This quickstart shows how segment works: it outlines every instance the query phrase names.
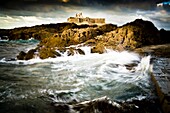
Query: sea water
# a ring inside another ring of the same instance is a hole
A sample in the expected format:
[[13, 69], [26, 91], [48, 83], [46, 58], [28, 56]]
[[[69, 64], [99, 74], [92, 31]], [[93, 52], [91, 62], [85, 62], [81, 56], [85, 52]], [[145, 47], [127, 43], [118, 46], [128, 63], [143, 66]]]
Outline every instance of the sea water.
[[69, 102], [75, 101], [79, 102], [80, 101], [90, 100], [104, 96], [106, 96], [113, 100], [117, 100], [124, 101], [129, 100], [134, 98], [139, 100], [155, 94], [152, 82], [151, 81], [150, 74], [152, 71], [152, 65], [150, 62], [151, 56], [141, 56], [136, 53], [125, 51], [120, 52], [111, 50], [107, 50], [104, 54], [90, 53], [90, 47], [80, 47], [85, 53], [85, 55], [76, 54], [73, 56], [68, 56], [63, 53], [62, 57], [54, 58], [50, 58], [42, 60], [38, 57], [27, 61], [21, 60], [16, 60], [16, 55], [21, 51], [27, 51], [32, 48], [35, 48], [39, 41], [33, 39], [31, 40], [5, 41], [0, 41], [0, 108], [0, 112], [12, 113], [14, 112], [18, 113], [43, 112], [52, 112], [50, 109], [50, 102], [71, 101]]

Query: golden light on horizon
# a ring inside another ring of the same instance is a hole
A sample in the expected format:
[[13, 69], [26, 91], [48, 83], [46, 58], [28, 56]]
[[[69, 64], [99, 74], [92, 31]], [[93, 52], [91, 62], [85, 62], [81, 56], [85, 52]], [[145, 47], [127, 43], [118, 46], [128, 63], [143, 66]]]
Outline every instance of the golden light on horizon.
[[62, 0], [62, 2], [66, 2], [65, 3], [69, 2], [69, 0]]

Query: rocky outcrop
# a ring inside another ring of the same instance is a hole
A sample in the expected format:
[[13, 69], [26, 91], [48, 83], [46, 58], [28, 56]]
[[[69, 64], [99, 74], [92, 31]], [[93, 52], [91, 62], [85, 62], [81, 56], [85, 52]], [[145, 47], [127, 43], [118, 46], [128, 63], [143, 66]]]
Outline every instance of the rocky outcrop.
[[58, 24], [53, 24], [39, 25], [31, 27], [25, 27], [10, 29], [0, 29], [0, 35], [1, 39], [6, 38], [4, 37], [8, 37], [9, 40], [16, 40], [21, 39], [26, 40], [32, 38], [39, 40], [41, 40], [45, 38], [51, 37], [55, 34], [57, 33], [61, 33], [65, 30], [72, 28], [84, 28], [91, 27], [95, 27], [98, 25], [77, 25], [73, 23], [56, 23]]
[[28, 60], [33, 58], [38, 57], [42, 59], [50, 58], [54, 58], [63, 56], [67, 55], [65, 56], [72, 56], [76, 54], [83, 55], [85, 55], [84, 51], [80, 49], [72, 48], [74, 47], [66, 48], [60, 48], [62, 47], [58, 48], [50, 48], [42, 47], [44, 48], [39, 49], [41, 48], [37, 49], [32, 49], [27, 52], [25, 52], [21, 51], [17, 56], [17, 59], [22, 60]]
[[140, 19], [138, 19], [132, 22], [117, 28], [117, 29], [107, 33], [101, 36], [99, 36], [95, 37], [96, 41], [97, 39], [99, 43], [100, 41], [100, 46], [97, 43], [96, 48], [101, 48], [101, 46], [102, 46], [114, 49], [120, 50], [124, 50], [128, 49], [129, 50], [133, 50], [133, 49], [147, 45], [162, 43], [159, 41], [162, 41], [160, 35], [159, 31], [158, 30], [152, 23], [148, 21], [144, 21]]
[[[96, 42], [93, 38], [99, 35], [102, 35], [117, 28], [117, 26], [115, 25], [110, 24], [106, 24], [106, 25], [95, 27], [89, 27], [85, 28], [81, 26], [80, 27], [82, 28], [77, 28], [67, 29], [65, 30], [61, 33], [56, 33], [52, 36], [51, 37], [43, 38], [39, 44], [38, 45], [36, 49], [36, 51], [39, 53], [37, 54], [41, 59], [45, 59], [50, 57], [53, 58], [63, 56], [61, 55], [65, 53], [63, 52], [68, 52], [66, 53], [69, 57], [70, 55], [79, 54], [85, 54], [80, 48], [70, 47], [68, 46], [73, 45], [75, 45], [80, 44], [86, 42], [86, 43], [91, 40], [94, 40], [94, 44], [96, 44]], [[23, 60], [23, 54], [19, 54], [17, 58]], [[87, 43], [91, 46], [92, 46], [92, 43]], [[29, 55], [27, 56], [32, 56], [33, 59], [34, 55]], [[29, 52], [27, 52], [26, 55], [31, 53]], [[30, 57], [29, 57], [30, 59], [32, 58]], [[25, 57], [24, 60], [26, 60]], [[83, 26], [85, 26], [84, 24]], [[23, 53], [22, 51], [21, 53]]]
[[22, 60], [27, 60], [31, 59], [35, 57], [36, 49], [32, 49], [30, 50], [26, 53], [22, 51], [18, 54], [20, 55], [17, 55], [17, 59]]
[[[53, 58], [62, 56], [63, 51], [64, 52], [68, 52], [66, 53], [69, 57], [70, 55], [79, 54], [85, 54], [81, 49], [77, 48], [69, 47], [70, 45], [74, 45], [83, 43], [91, 39], [95, 39], [93, 38], [99, 35], [101, 35], [112, 30], [116, 29], [117, 27], [116, 25], [108, 24], [102, 26], [96, 27], [98, 26], [89, 26], [91, 27], [84, 25], [78, 27], [80, 28], [76, 28], [68, 29], [65, 30], [61, 33], [56, 33], [52, 36], [51, 37], [43, 38], [41, 41], [38, 45], [36, 49], [36, 51], [39, 53], [37, 54], [41, 59], [45, 59], [50, 57]], [[36, 56], [34, 55], [28, 51], [28, 52], [24, 54], [21, 52], [17, 57], [18, 59], [23, 60], [27, 60], [31, 59]], [[25, 55], [26, 54], [26, 56], [31, 56], [33, 57], [29, 57], [25, 58]], [[83, 28], [86, 27], [88, 28]], [[66, 47], [68, 48], [65, 48]]]
[[[115, 101], [112, 100], [107, 97], [103, 97], [95, 99], [89, 101], [77, 102], [69, 102], [71, 103], [64, 102], [56, 102], [52, 103], [52, 105], [54, 108], [55, 112], [60, 113], [78, 113], [76, 112], [85, 113], [157, 113], [162, 112], [161, 109], [157, 103], [158, 103], [158, 100], [156, 99], [149, 99], [135, 100], [135, 99], [131, 101], [127, 101], [123, 102]], [[61, 99], [59, 100], [61, 101]]]
[[[134, 21], [126, 24], [122, 26], [118, 27], [116, 25], [110, 24], [106, 24], [101, 26], [97, 26], [83, 25], [79, 26], [74, 24], [68, 24], [67, 22], [66, 26], [62, 26], [55, 28], [59, 31], [53, 30], [54, 32], [41, 39], [40, 43], [37, 45], [36, 52], [35, 51], [33, 56], [32, 53], [34, 52], [28, 52], [24, 54], [23, 52], [20, 53], [17, 58], [23, 60], [21, 59], [26, 59], [26, 60], [30, 59], [36, 55], [43, 59], [51, 57], [53, 58], [62, 56], [63, 52], [67, 52], [68, 56], [76, 54], [76, 53], [81, 54], [85, 54], [80, 48], [74, 47], [70, 47], [71, 45], [75, 45], [79, 44], [89, 46], [91, 47], [91, 53], [100, 53], [100, 54], [104, 53], [106, 48], [108, 49], [112, 49], [121, 51], [126, 50], [135, 50], [136, 48], [140, 48], [149, 45], [161, 44], [166, 43], [170, 43], [167, 36], [164, 36], [170, 33], [170, 31], [163, 30], [163, 29], [159, 31], [154, 25], [153, 23], [149, 21], [145, 21], [141, 19], [137, 19]], [[21, 57], [26, 54], [29, 57]], [[46, 31], [48, 30], [46, 27]]]

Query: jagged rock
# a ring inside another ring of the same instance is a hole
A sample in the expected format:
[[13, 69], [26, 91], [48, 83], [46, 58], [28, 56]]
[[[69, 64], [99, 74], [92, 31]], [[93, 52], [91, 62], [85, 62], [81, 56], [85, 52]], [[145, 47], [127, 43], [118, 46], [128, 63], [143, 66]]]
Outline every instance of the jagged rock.
[[169, 37], [170, 35], [170, 31], [167, 31], [163, 29], [161, 29], [160, 32], [160, 38], [161, 36], [160, 44], [169, 43], [170, 43]]
[[78, 54], [85, 55], [84, 51], [80, 49], [78, 49], [71, 47], [72, 48], [68, 48], [67, 51], [67, 56], [72, 56], [76, 54]]
[[[158, 100], [154, 99], [151, 102], [151, 98], [150, 100], [145, 99], [141, 100], [134, 100], [127, 102], [112, 101], [112, 100], [105, 96], [106, 97], [97, 98], [89, 101], [77, 102], [72, 104], [64, 102], [57, 103], [57, 102], [52, 103], [52, 107], [53, 106], [56, 113], [91, 113], [159, 113], [162, 111], [157, 103]], [[156, 105], [156, 109], [155, 107]]]
[[94, 46], [96, 44], [96, 40], [94, 39], [89, 39], [91, 40], [88, 40], [83, 44], [89, 46]]
[[91, 53], [97, 53], [101, 54], [105, 52], [105, 47], [102, 43], [98, 43], [97, 45], [91, 48]]
[[[82, 28], [84, 27], [77, 29], [79, 28], [67, 29], [65, 30], [61, 33], [57, 33], [55, 34], [51, 37], [46, 38], [42, 39], [38, 46], [38, 50], [40, 58], [44, 59], [45, 58], [51, 57], [53, 58], [61, 55], [57, 55], [55, 54], [59, 54], [55, 51], [49, 48], [60, 48], [57, 50], [61, 51], [61, 48], [63, 48], [67, 47], [71, 45], [73, 45], [80, 44], [85, 42], [89, 44], [87, 41], [91, 40], [95, 43], [94, 37], [98, 35], [99, 34], [103, 34], [112, 30], [116, 28], [117, 26], [111, 24], [106, 25], [108, 24], [102, 26], [96, 27], [98, 26], [93, 27], [89, 27], [85, 26], [88, 28]], [[67, 51], [67, 55], [70, 56], [74, 55], [76, 53], [84, 55], [86, 53], [80, 49], [70, 48], [66, 49], [66, 50], [62, 49], [62, 51]], [[101, 50], [100, 53], [102, 53]], [[98, 45], [97, 48], [99, 47]], [[108, 30], [107, 28], [108, 26]]]
[[48, 48], [44, 47], [40, 49], [39, 52], [39, 56], [41, 59], [45, 59], [51, 57], [52, 58], [61, 57], [63, 53], [64, 54], [66, 51], [67, 56], [72, 56], [76, 54], [78, 54], [85, 55], [84, 51], [80, 49], [72, 48], [74, 47], [66, 48], [62, 47], [58, 48]]
[[[47, 25], [36, 27], [39, 28], [44, 28], [42, 31], [42, 29], [38, 32], [28, 32], [18, 29], [21, 36], [19, 37], [24, 37], [25, 39], [30, 36], [36, 35], [36, 37], [40, 37], [41, 40], [36, 49], [40, 58], [45, 59], [43, 58], [56, 57], [61, 56], [61, 54], [56, 51], [57, 48], [60, 52], [62, 47], [66, 49], [62, 49], [62, 52], [67, 50], [68, 52], [68, 56], [73, 55], [74, 55], [76, 51], [77, 53], [84, 54], [83, 52], [74, 48], [67, 48], [71, 45], [83, 44], [84, 45], [90, 46], [92, 47], [91, 52], [94, 53], [100, 53], [100, 54], [104, 53], [106, 48], [122, 51], [125, 50], [134, 50], [134, 49], [149, 45], [166, 43], [170, 43], [168, 39], [167, 40], [168, 36], [164, 36], [170, 34], [170, 32], [162, 29], [160, 31], [156, 28], [152, 22], [143, 20], [141, 19], [137, 19], [134, 21], [126, 24], [122, 26], [118, 27], [115, 25], [111, 24], [107, 24], [100, 26], [81, 25], [79, 26], [75, 24], [67, 23], [62, 23], [54, 25]], [[19, 55], [17, 58], [23, 59], [24, 58]], [[17, 29], [15, 29], [13, 34], [18, 34], [16, 33]], [[30, 56], [25, 59], [27, 59], [31, 58]], [[35, 28], [31, 28], [36, 31]], [[6, 30], [2, 32], [6, 33]], [[42, 37], [41, 35], [43, 35], [43, 39]], [[23, 35], [26, 34], [28, 35]]]
[[58, 47], [57, 50], [62, 54], [64, 54], [65, 53], [67, 49], [64, 47]]
[[34, 54], [36, 51], [36, 49], [33, 49], [29, 50], [25, 56], [25, 58], [23, 59], [28, 60], [34, 58]]
[[159, 39], [160, 40], [161, 40], [158, 29], [153, 25], [154, 24], [148, 21], [145, 21], [141, 19], [136, 19], [135, 21], [131, 22], [120, 27], [115, 30], [111, 31], [112, 32], [107, 33], [100, 38], [97, 37], [95, 38], [102, 42], [105, 42], [106, 45], [104, 46], [112, 46], [114, 49], [123, 50], [124, 47], [125, 51], [127, 49], [133, 50], [133, 49], [147, 45], [156, 44], [160, 43]]
[[111, 31], [117, 28], [117, 26], [115, 25], [109, 24], [107, 24], [105, 25], [93, 28], [89, 27], [91, 28], [87, 27], [89, 28], [77, 29], [78, 28], [74, 29], [69, 29], [62, 32], [61, 37], [62, 41], [65, 41], [66, 42], [66, 46], [78, 44], [83, 43], [88, 40], [93, 39], [95, 39], [93, 38], [99, 35], [102, 35], [107, 32]]
[[79, 54], [84, 55], [85, 55], [85, 52], [84, 51], [80, 49], [76, 49]]
[[24, 60], [26, 55], [26, 53], [22, 51], [18, 54], [20, 55], [17, 55], [17, 59], [20, 60]]
[[46, 47], [42, 48], [39, 50], [39, 56], [41, 59], [52, 58], [56, 58], [57, 56], [61, 56], [61, 54], [56, 51], [55, 48], [44, 48]]
[[29, 60], [35, 57], [33, 56], [36, 54], [34, 54], [36, 51], [36, 49], [32, 49], [30, 50], [26, 53], [22, 51], [18, 54], [20, 55], [17, 55], [17, 59], [22, 60]]
[[50, 37], [54, 35], [56, 33], [61, 33], [65, 30], [72, 28], [78, 28], [89, 27], [87, 26], [79, 26], [73, 23], [58, 23], [56, 24], [47, 24], [39, 25], [31, 27], [25, 27], [10, 29], [6, 30], [4, 29], [0, 29], [0, 37], [4, 36], [8, 36], [9, 40], [16, 40], [21, 39], [26, 40], [32, 38], [30, 37], [34, 37], [34, 39], [41, 40], [44, 38]]
[[72, 56], [76, 53], [74, 53], [74, 48], [69, 48], [67, 52], [67, 56]]

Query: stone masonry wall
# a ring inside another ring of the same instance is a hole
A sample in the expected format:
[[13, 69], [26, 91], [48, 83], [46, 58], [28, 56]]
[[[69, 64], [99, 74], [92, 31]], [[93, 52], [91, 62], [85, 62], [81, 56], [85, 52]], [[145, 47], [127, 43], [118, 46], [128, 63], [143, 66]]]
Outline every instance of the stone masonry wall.
[[66, 20], [71, 23], [82, 24], [86, 23], [87, 24], [105, 24], [105, 19], [103, 18], [88, 18], [90, 17], [83, 18], [71, 17]]

